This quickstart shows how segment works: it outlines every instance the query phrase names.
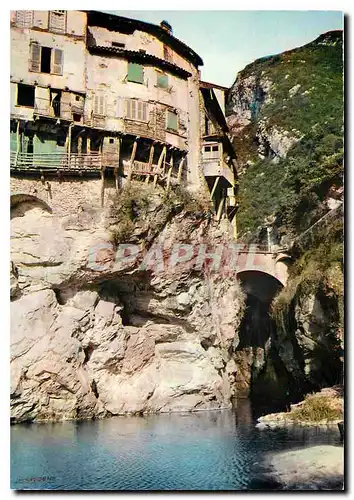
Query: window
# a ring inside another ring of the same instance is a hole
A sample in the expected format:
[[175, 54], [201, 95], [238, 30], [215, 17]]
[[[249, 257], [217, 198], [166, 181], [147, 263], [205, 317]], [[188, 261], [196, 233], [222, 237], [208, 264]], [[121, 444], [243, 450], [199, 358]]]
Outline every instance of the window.
[[177, 131], [178, 129], [178, 117], [177, 113], [169, 110], [167, 110], [167, 129]]
[[121, 48], [125, 48], [125, 44], [120, 42], [113, 42], [111, 43], [112, 47]]
[[144, 82], [144, 67], [141, 65], [133, 63], [128, 63], [128, 81], [143, 84]]
[[168, 87], [168, 75], [165, 73], [158, 71], [157, 72], [157, 86], [162, 88], [167, 89]]
[[105, 95], [103, 94], [98, 94], [98, 93], [94, 95], [93, 104], [93, 114], [99, 116], [105, 116], [106, 100]]
[[30, 85], [18, 84], [17, 89], [17, 105], [30, 107], [34, 107], [35, 101], [35, 87]]
[[81, 122], [82, 117], [83, 116], [77, 113], [73, 113], [72, 116], [74, 122]]
[[112, 138], [110, 138], [109, 141], [110, 144], [114, 144], [114, 139]]
[[60, 33], [65, 33], [66, 17], [66, 11], [64, 10], [56, 10], [52, 11], [49, 11], [49, 30]]
[[50, 74], [63, 75], [63, 51], [59, 49], [41, 46], [40, 44], [36, 43], [31, 43], [30, 48], [30, 71], [39, 72]]
[[148, 103], [134, 99], [129, 99], [127, 102], [127, 118], [134, 120], [147, 122], [148, 120]]
[[16, 15], [15, 22], [18, 27], [23, 28], [31, 28], [33, 25], [33, 11], [31, 10], [18, 10], [20, 11], [16, 11]]
[[212, 145], [204, 146], [203, 151], [204, 149], [204, 153], [203, 155], [204, 159], [219, 159], [219, 145], [217, 144], [210, 144]]

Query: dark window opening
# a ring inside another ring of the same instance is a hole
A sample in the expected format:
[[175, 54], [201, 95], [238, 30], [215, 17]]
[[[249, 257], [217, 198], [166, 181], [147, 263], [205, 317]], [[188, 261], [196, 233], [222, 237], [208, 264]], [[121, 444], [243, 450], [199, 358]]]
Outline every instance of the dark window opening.
[[54, 114], [55, 117], [60, 117], [61, 94], [61, 91], [57, 91], [51, 90], [50, 93], [51, 104]]
[[51, 72], [51, 53], [52, 49], [47, 47], [42, 47], [41, 56], [41, 72], [50, 74]]
[[64, 147], [66, 143], [66, 138], [64, 136], [60, 137], [61, 136], [57, 137], [57, 146], [62, 147]]
[[27, 153], [29, 154], [33, 154], [34, 150], [33, 143], [33, 136], [29, 136], [28, 138], [27, 145]]
[[204, 152], [210, 152], [211, 151], [211, 147], [209, 146], [205, 146], [204, 150], [206, 151]]
[[219, 149], [218, 145], [214, 145], [216, 146], [212, 146], [212, 151], [218, 151]]
[[34, 107], [35, 101], [35, 87], [33, 86], [18, 84], [17, 99], [17, 105], [25, 106], [30, 107]]
[[123, 48], [125, 47], [125, 43], [117, 42], [112, 42], [112, 47]]
[[114, 139], [112, 138], [110, 138], [109, 141], [110, 144], [113, 144], [114, 143]]
[[76, 101], [80, 101], [80, 96], [76, 95], [78, 96], [75, 97]]
[[82, 115], [81, 117], [81, 115], [77, 113], [73, 113], [73, 121], [76, 122], [81, 122]]

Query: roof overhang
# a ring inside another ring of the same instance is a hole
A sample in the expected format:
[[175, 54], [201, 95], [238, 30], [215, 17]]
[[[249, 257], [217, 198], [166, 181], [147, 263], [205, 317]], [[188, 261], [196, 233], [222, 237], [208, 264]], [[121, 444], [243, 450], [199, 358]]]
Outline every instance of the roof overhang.
[[191, 62], [196, 68], [203, 65], [203, 60], [197, 53], [183, 42], [175, 37], [163, 28], [160, 26], [150, 23], [134, 19], [124, 17], [99, 11], [90, 10], [86, 10], [87, 16], [87, 22], [88, 26], [97, 26], [104, 27], [109, 30], [130, 34], [137, 30], [143, 31], [151, 34], [157, 37], [161, 41], [172, 48], [183, 57]]
[[103, 46], [89, 45], [88, 49], [90, 53], [100, 55], [109, 55], [118, 57], [144, 64], [148, 64], [153, 65], [166, 70], [182, 78], [186, 79], [192, 76], [192, 74], [182, 68], [167, 61], [150, 54], [148, 54], [142, 51], [134, 51], [115, 47]]

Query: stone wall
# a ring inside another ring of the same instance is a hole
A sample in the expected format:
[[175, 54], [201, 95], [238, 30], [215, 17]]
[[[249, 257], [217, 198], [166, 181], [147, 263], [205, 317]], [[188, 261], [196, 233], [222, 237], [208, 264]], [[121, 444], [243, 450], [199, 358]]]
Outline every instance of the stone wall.
[[[102, 181], [98, 179], [47, 179], [43, 181], [39, 179], [19, 178], [12, 177], [10, 185], [12, 201], [12, 206], [16, 200], [15, 196], [24, 195], [29, 195], [36, 198], [40, 201], [45, 202], [56, 215], [65, 215], [75, 213], [88, 207], [97, 208], [101, 207], [101, 197]], [[111, 196], [115, 193], [114, 181], [109, 179], [105, 179], [104, 200], [106, 206]]]

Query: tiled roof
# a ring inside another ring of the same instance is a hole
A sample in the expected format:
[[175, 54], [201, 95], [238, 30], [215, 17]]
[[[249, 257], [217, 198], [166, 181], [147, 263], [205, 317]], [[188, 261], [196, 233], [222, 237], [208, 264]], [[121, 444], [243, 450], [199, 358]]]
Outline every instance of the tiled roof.
[[88, 25], [110, 25], [112, 29], [119, 31], [119, 25], [121, 24], [153, 34], [159, 38], [160, 40], [173, 48], [196, 66], [203, 66], [203, 59], [192, 49], [187, 45], [160, 26], [147, 22], [107, 13], [99, 11], [85, 11], [88, 16]]
[[117, 54], [117, 55], [127, 59], [132, 59], [143, 62], [148, 62], [159, 67], [163, 68], [184, 78], [192, 76], [189, 72], [178, 66], [163, 59], [161, 59], [156, 56], [147, 53], [142, 51], [134, 51], [116, 47], [106, 46], [89, 45], [88, 50], [92, 53], [106, 53]]

